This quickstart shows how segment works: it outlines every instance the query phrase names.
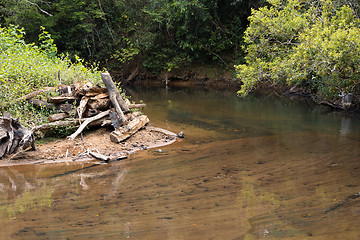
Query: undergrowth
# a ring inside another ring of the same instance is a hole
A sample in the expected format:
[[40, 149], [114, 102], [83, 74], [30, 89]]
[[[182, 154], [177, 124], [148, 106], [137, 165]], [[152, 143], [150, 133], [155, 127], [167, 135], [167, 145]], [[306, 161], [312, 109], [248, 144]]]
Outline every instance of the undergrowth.
[[[78, 58], [73, 62], [65, 55], [57, 55], [57, 49], [49, 33], [42, 28], [39, 37], [39, 46], [24, 41], [24, 37], [25, 33], [23, 29], [13, 26], [2, 28], [0, 25], [0, 109], [1, 115], [5, 112], [9, 113], [14, 117], [19, 117], [23, 125], [30, 127], [48, 122], [47, 117], [54, 111], [45, 108], [41, 108], [33, 106], [26, 101], [19, 101], [19, 98], [36, 90], [46, 87], [56, 87], [62, 84], [68, 85], [77, 82], [90, 82], [95, 85], [101, 83], [100, 72], [96, 66], [87, 66], [82, 59]], [[46, 100], [50, 93], [37, 96]]]

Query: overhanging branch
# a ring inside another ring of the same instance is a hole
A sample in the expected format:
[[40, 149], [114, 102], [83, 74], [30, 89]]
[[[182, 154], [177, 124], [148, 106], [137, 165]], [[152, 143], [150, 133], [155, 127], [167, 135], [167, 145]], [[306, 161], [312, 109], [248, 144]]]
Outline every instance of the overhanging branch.
[[28, 0], [25, 0], [26, 2], [37, 7], [39, 11], [49, 16], [53, 16], [53, 15], [42, 9], [41, 9], [39, 5]]

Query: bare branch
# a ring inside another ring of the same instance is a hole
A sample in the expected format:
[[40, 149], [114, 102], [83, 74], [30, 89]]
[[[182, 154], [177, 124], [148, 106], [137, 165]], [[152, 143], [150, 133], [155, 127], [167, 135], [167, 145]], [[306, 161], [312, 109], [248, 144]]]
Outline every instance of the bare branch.
[[40, 7], [38, 4], [28, 1], [30, 0], [25, 0], [26, 2], [37, 7], [39, 11], [49, 16], [53, 16], [53, 15], [42, 9]]

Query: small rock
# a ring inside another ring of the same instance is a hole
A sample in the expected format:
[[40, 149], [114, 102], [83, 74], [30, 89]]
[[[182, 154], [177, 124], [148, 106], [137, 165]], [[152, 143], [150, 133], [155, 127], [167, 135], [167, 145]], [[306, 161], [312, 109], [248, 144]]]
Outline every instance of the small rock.
[[163, 153], [163, 150], [161, 149], [157, 149], [156, 152]]
[[181, 132], [177, 134], [177, 137], [180, 138], [184, 138], [184, 134], [182, 130]]

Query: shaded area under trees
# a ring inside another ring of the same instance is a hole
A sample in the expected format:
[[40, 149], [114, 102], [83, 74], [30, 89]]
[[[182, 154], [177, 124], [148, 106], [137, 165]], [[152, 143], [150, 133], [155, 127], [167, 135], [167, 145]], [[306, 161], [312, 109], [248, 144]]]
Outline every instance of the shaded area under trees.
[[0, 5], [0, 24], [15, 24], [25, 28], [27, 41], [36, 43], [40, 26], [44, 26], [51, 34], [60, 52], [69, 52], [72, 56], [77, 55], [88, 60], [101, 62], [108, 68], [122, 66], [137, 65], [153, 72], [169, 71], [179, 66], [193, 62], [214, 62], [231, 67], [235, 59], [241, 58], [242, 52], [241, 46], [243, 42], [242, 37], [247, 25], [251, 7], [256, 7], [262, 0], [247, 1], [243, 0], [189, 0], [183, 1], [173, 0], [169, 1], [161, 0], [130, 1], [120, 0], [79, 0], [75, 1], [63, 0], [46, 1], [40, 0], [4, 0]]

